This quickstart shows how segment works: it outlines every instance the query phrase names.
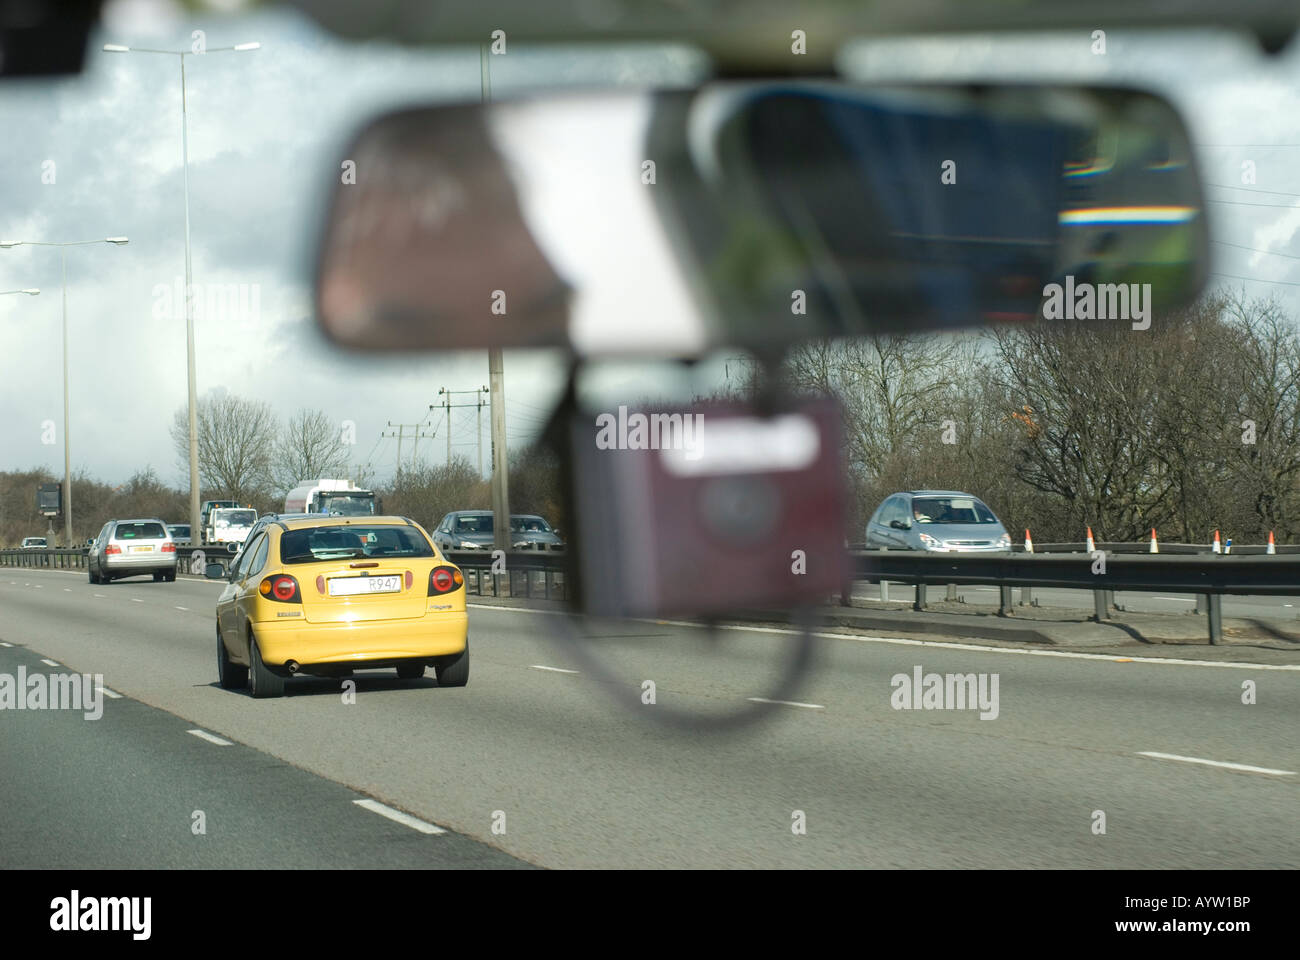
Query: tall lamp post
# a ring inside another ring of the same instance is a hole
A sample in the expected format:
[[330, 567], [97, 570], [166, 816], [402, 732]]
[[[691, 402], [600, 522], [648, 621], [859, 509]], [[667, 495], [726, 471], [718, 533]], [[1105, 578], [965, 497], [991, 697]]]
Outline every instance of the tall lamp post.
[[104, 239], [59, 242], [14, 240], [0, 241], [0, 248], [7, 249], [22, 245], [59, 247], [61, 256], [62, 282], [63, 399], [64, 415], [63, 429], [65, 462], [63, 501], [65, 523], [65, 548], [73, 546], [72, 525], [72, 496], [70, 471], [69, 405], [66, 262], [66, 247], [93, 244], [103, 242], [122, 246], [129, 242], [127, 237], [109, 237]]
[[104, 44], [102, 50], [109, 53], [138, 53], [177, 56], [180, 62], [182, 114], [182, 150], [184, 193], [185, 239], [185, 298], [187, 341], [188, 414], [190, 499], [190, 523], [192, 531], [200, 531], [200, 483], [198, 457], [197, 412], [197, 395], [195, 365], [195, 340], [194, 336], [188, 176], [188, 143], [185, 83], [185, 57], [220, 52], [242, 52], [260, 49], [260, 42], [249, 42], [227, 47], [205, 48], [201, 54], [192, 50], [165, 50], [131, 47], [115, 44]]

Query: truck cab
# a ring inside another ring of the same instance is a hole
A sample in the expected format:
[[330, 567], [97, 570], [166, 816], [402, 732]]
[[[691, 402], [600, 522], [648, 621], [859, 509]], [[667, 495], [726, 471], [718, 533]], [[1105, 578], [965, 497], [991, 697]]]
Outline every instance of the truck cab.
[[233, 552], [245, 542], [257, 518], [257, 511], [250, 507], [218, 507], [210, 511], [204, 534], [204, 543], [222, 546]]

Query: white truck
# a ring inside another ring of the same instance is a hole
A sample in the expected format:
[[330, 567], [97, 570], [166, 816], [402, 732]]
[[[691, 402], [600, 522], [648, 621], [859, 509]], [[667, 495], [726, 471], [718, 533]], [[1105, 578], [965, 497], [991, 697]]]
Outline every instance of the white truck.
[[304, 481], [286, 496], [284, 513], [315, 513], [351, 516], [375, 515], [382, 513], [382, 503], [373, 491], [360, 488], [352, 484], [350, 480], [322, 478], [322, 479]]
[[233, 553], [245, 542], [257, 518], [257, 511], [249, 507], [221, 507], [209, 510], [204, 531], [204, 543], [222, 546]]

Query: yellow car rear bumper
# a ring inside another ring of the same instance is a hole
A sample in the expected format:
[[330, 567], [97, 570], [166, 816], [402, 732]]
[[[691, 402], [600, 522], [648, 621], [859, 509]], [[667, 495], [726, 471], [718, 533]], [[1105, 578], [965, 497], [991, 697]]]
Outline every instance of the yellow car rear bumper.
[[341, 623], [309, 623], [302, 620], [288, 621], [283, 620], [255, 622], [251, 625], [263, 662], [270, 666], [281, 666], [291, 660], [303, 666], [330, 663], [363, 663], [367, 661], [446, 656], [461, 653], [467, 646], [468, 618], [465, 611], [447, 611], [411, 619]]

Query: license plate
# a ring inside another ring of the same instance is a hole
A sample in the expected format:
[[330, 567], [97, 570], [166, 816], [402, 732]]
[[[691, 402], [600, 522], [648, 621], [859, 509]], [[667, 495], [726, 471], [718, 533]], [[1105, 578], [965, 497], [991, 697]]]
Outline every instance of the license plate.
[[330, 596], [344, 596], [398, 592], [401, 588], [402, 577], [396, 575], [385, 576], [333, 578], [328, 581], [328, 592]]
[[147, 553], [153, 551], [153, 546], [133, 546], [131, 549], [132, 552], [137, 553]]

